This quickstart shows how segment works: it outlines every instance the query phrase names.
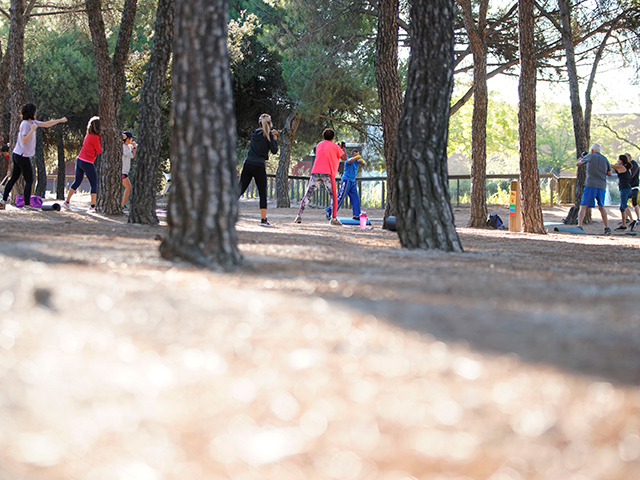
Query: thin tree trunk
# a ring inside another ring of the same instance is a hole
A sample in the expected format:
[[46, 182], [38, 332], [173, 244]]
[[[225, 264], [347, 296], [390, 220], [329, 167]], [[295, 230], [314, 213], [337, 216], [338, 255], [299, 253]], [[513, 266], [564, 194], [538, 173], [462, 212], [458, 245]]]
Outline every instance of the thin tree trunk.
[[479, 5], [477, 24], [473, 17], [473, 10], [470, 0], [458, 0], [462, 13], [463, 21], [470, 40], [474, 62], [473, 66], [474, 78], [474, 100], [472, 120], [472, 162], [471, 166], [470, 219], [467, 226], [475, 228], [485, 228], [487, 219], [486, 192], [486, 129], [488, 102], [487, 73], [486, 16], [488, 5], [488, 0], [482, 0]]
[[590, 75], [585, 94], [585, 106], [584, 119], [586, 143], [588, 146], [590, 142], [590, 129], [592, 113], [592, 103], [591, 94], [595, 80], [596, 72], [605, 47], [614, 27], [618, 23], [613, 23], [602, 40], [594, 58]]
[[228, 0], [176, 0], [176, 6], [173, 73], [172, 179], [173, 189], [169, 199], [167, 236], [160, 245], [161, 256], [168, 259], [181, 259], [209, 268], [232, 269], [241, 263], [241, 256], [237, 247], [237, 234], [235, 227], [238, 215], [236, 157], [236, 130], [227, 42]]
[[[24, 61], [24, 37], [26, 22], [24, 0], [11, 0], [10, 11], [10, 26], [8, 52], [10, 59], [10, 72], [11, 112], [10, 143], [10, 151], [12, 152], [17, 138], [18, 130], [21, 120], [21, 109], [24, 104], [25, 96]], [[12, 203], [15, 203], [15, 199], [18, 194], [22, 194], [24, 187], [24, 179], [22, 176], [16, 183], [13, 188], [12, 199]]]
[[128, 223], [155, 224], [159, 223], [156, 214], [156, 193], [162, 126], [162, 107], [161, 102], [165, 84], [166, 73], [172, 49], [174, 22], [175, 4], [174, 0], [159, 0], [154, 31], [155, 31], [151, 54], [143, 82], [139, 107], [139, 124], [138, 135], [139, 139], [136, 160], [136, 168], [132, 177], [131, 209]]
[[287, 118], [283, 129], [281, 133], [281, 139], [279, 159], [276, 175], [276, 184], [277, 208], [290, 208], [289, 185], [289, 173], [291, 157], [293, 145], [302, 116], [298, 112], [294, 110]]
[[529, 233], [545, 234], [541, 203], [539, 173], [537, 161], [536, 138], [536, 79], [537, 71], [535, 54], [534, 13], [534, 0], [520, 0], [518, 9], [520, 62], [519, 101], [518, 126], [520, 147], [520, 171], [523, 229]]
[[47, 174], [44, 156], [43, 141], [43, 131], [39, 127], [36, 131], [36, 149], [34, 158], [32, 160], [32, 164], [35, 164], [37, 173], [37, 182], [35, 186], [34, 194], [43, 198], [45, 197], [46, 192]]
[[56, 199], [61, 200], [65, 200], [65, 163], [63, 129], [62, 123], [55, 126], [55, 129], [58, 158], [58, 169], [56, 187]]
[[101, 0], [85, 0], [98, 76], [99, 104], [99, 113], [101, 121], [101, 137], [102, 147], [101, 164], [99, 170], [98, 196], [96, 208], [99, 212], [110, 214], [121, 214], [122, 188], [122, 140], [120, 130], [118, 126], [118, 118], [124, 84], [124, 65], [128, 53], [135, 15], [137, 0], [125, 0], [117, 43], [112, 64], [109, 57], [109, 51], [101, 9]]
[[[570, 99], [576, 149], [576, 158], [579, 158], [583, 151], [587, 151], [588, 147], [582, 107], [580, 102], [579, 83], [575, 59], [574, 45], [572, 36], [570, 6], [571, 0], [557, 0], [559, 5], [562, 31], [562, 38], [566, 54], [566, 61], [569, 83]], [[575, 204], [565, 219], [565, 223], [577, 223], [577, 216], [584, 188], [584, 183], [586, 179], [586, 165], [578, 167], [577, 174]]]
[[396, 151], [396, 142], [398, 134], [398, 125], [402, 111], [402, 93], [398, 71], [398, 28], [399, 0], [378, 0], [378, 27], [376, 41], [376, 51], [374, 68], [380, 106], [383, 135], [383, 145], [387, 175], [387, 199], [384, 216], [386, 225], [386, 218], [396, 215], [395, 204], [396, 200], [394, 174], [394, 167]]
[[454, 4], [452, 0], [414, 0], [411, 9], [411, 53], [408, 75], [408, 84], [399, 129], [395, 164], [397, 228], [401, 244], [406, 248], [437, 249], [447, 251], [463, 251], [455, 228], [454, 217], [448, 190], [447, 157], [448, 125], [450, 104], [453, 82], [454, 54]]

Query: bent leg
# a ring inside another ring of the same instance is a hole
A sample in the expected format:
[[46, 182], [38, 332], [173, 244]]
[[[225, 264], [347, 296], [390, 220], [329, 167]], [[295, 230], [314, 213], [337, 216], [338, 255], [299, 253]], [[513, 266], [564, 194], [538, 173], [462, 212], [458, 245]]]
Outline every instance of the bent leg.
[[358, 191], [357, 186], [355, 182], [349, 182], [350, 184], [348, 191], [348, 193], [352, 206], [352, 212], [354, 217], [359, 217], [361, 210], [360, 200]]

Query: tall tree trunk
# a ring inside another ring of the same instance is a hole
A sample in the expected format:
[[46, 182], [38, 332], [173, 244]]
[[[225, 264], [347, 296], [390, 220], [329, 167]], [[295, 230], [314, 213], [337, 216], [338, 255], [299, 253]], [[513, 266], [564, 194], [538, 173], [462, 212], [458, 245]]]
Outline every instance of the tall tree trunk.
[[62, 123], [55, 126], [55, 130], [58, 158], [58, 169], [56, 187], [56, 199], [61, 200], [65, 199], [65, 160], [63, 129]]
[[139, 140], [136, 158], [136, 168], [132, 177], [131, 209], [128, 223], [155, 224], [159, 223], [156, 214], [156, 190], [159, 162], [159, 155], [162, 127], [162, 97], [165, 85], [166, 73], [172, 49], [174, 22], [175, 0], [158, 0], [154, 39], [150, 57], [142, 86], [139, 107], [139, 123], [138, 136]]
[[[575, 55], [571, 24], [570, 4], [571, 0], [558, 0], [562, 30], [562, 39], [565, 49], [567, 70], [569, 82], [570, 99], [576, 149], [576, 158], [579, 158], [582, 152], [588, 150], [588, 145], [579, 91], [579, 82], [575, 59]], [[586, 179], [586, 165], [581, 165], [577, 171], [576, 192], [574, 208], [571, 209], [564, 223], [577, 223], [577, 216], [584, 188], [584, 183]]]
[[523, 227], [524, 231], [530, 233], [545, 234], [541, 203], [539, 173], [537, 161], [536, 138], [536, 78], [537, 72], [535, 51], [534, 14], [534, 0], [520, 0], [518, 9], [520, 65], [518, 125], [520, 149], [520, 168], [522, 211]]
[[6, 51], [0, 62], [0, 115], [4, 115], [4, 109], [8, 92], [9, 83], [10, 75], [10, 51], [8, 47]]
[[289, 170], [293, 145], [302, 116], [298, 112], [294, 110], [287, 118], [283, 129], [281, 133], [281, 139], [279, 159], [276, 175], [276, 184], [277, 208], [290, 208], [289, 185]]
[[161, 256], [170, 259], [182, 259], [209, 268], [231, 269], [240, 264], [241, 256], [237, 247], [237, 234], [235, 227], [238, 215], [236, 157], [236, 130], [227, 42], [228, 0], [176, 0], [176, 7], [173, 72], [172, 191], [169, 199], [167, 236], [160, 245]]
[[378, 27], [376, 41], [376, 51], [374, 68], [380, 106], [383, 135], [383, 145], [387, 175], [387, 198], [384, 216], [386, 226], [386, 218], [396, 214], [395, 205], [396, 201], [394, 171], [394, 167], [396, 151], [396, 141], [398, 134], [398, 125], [402, 111], [402, 92], [398, 72], [398, 26], [399, 0], [378, 0]]
[[122, 139], [118, 123], [118, 118], [124, 86], [124, 70], [134, 23], [137, 0], [125, 0], [117, 43], [112, 64], [109, 57], [109, 51], [101, 9], [101, 0], [85, 0], [98, 77], [99, 103], [99, 113], [101, 121], [101, 132], [102, 152], [99, 173], [98, 198], [96, 208], [100, 212], [110, 214], [121, 214], [122, 188]]
[[458, 0], [462, 13], [464, 25], [469, 37], [474, 61], [473, 67], [474, 79], [474, 100], [472, 120], [472, 161], [471, 168], [470, 219], [467, 226], [475, 228], [485, 228], [487, 219], [486, 192], [486, 129], [488, 102], [487, 73], [486, 16], [488, 5], [488, 0], [480, 0], [479, 5], [477, 23], [474, 21], [472, 5], [470, 0]]
[[454, 22], [455, 10], [453, 0], [414, 0], [411, 9], [411, 54], [409, 66], [407, 90], [400, 122], [395, 165], [397, 228], [401, 244], [406, 248], [437, 249], [447, 251], [463, 251], [456, 229], [448, 188], [447, 159], [448, 124], [453, 80], [454, 54]]
[[36, 167], [37, 173], [36, 177], [37, 181], [34, 190], [34, 194], [43, 198], [45, 197], [46, 191], [47, 175], [44, 155], [43, 140], [43, 131], [39, 127], [36, 131], [36, 149], [34, 159], [33, 157], [32, 162]]
[[[11, 112], [10, 143], [10, 151], [12, 152], [17, 138], [18, 130], [21, 119], [21, 109], [24, 104], [25, 96], [24, 61], [24, 36], [26, 24], [24, 0], [11, 0], [10, 11], [10, 24], [8, 53], [10, 60], [10, 72]], [[12, 199], [12, 203], [15, 203], [15, 199], [18, 194], [22, 194], [24, 187], [24, 179], [22, 176], [13, 188]]]

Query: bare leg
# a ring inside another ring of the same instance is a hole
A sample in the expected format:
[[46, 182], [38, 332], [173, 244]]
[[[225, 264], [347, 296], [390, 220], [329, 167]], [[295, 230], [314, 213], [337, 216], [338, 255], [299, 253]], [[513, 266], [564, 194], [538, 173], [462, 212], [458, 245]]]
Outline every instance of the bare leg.
[[[608, 228], [608, 222], [607, 213], [604, 207], [603, 206], [599, 206], [598, 208], [601, 214], [602, 218], [605, 228]], [[624, 219], [624, 215], [623, 218], [623, 225], [625, 225]]]
[[75, 194], [75, 190], [74, 189], [70, 189], [68, 193], [68, 195], [66, 201], [67, 205], [70, 201], [71, 197]]
[[261, 219], [266, 219], [267, 217], [266, 218], [267, 213], [267, 209], [266, 208], [264, 209], [260, 209], [261, 215]]
[[132, 188], [131, 184], [128, 178], [123, 178], [122, 183], [125, 189], [123, 198], [122, 207], [123, 207], [123, 209], [127, 202], [132, 189]]
[[580, 208], [578, 216], [578, 226], [581, 227], [585, 216], [586, 215], [586, 211], [588, 207], [584, 205], [581, 205]]

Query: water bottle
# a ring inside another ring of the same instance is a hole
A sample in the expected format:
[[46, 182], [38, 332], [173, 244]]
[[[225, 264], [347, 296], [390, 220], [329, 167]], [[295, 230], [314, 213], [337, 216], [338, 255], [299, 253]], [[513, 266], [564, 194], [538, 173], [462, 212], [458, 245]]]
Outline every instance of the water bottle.
[[360, 227], [361, 230], [365, 230], [366, 229], [367, 221], [367, 217], [366, 212], [361, 212], [360, 217], [359, 215]]

